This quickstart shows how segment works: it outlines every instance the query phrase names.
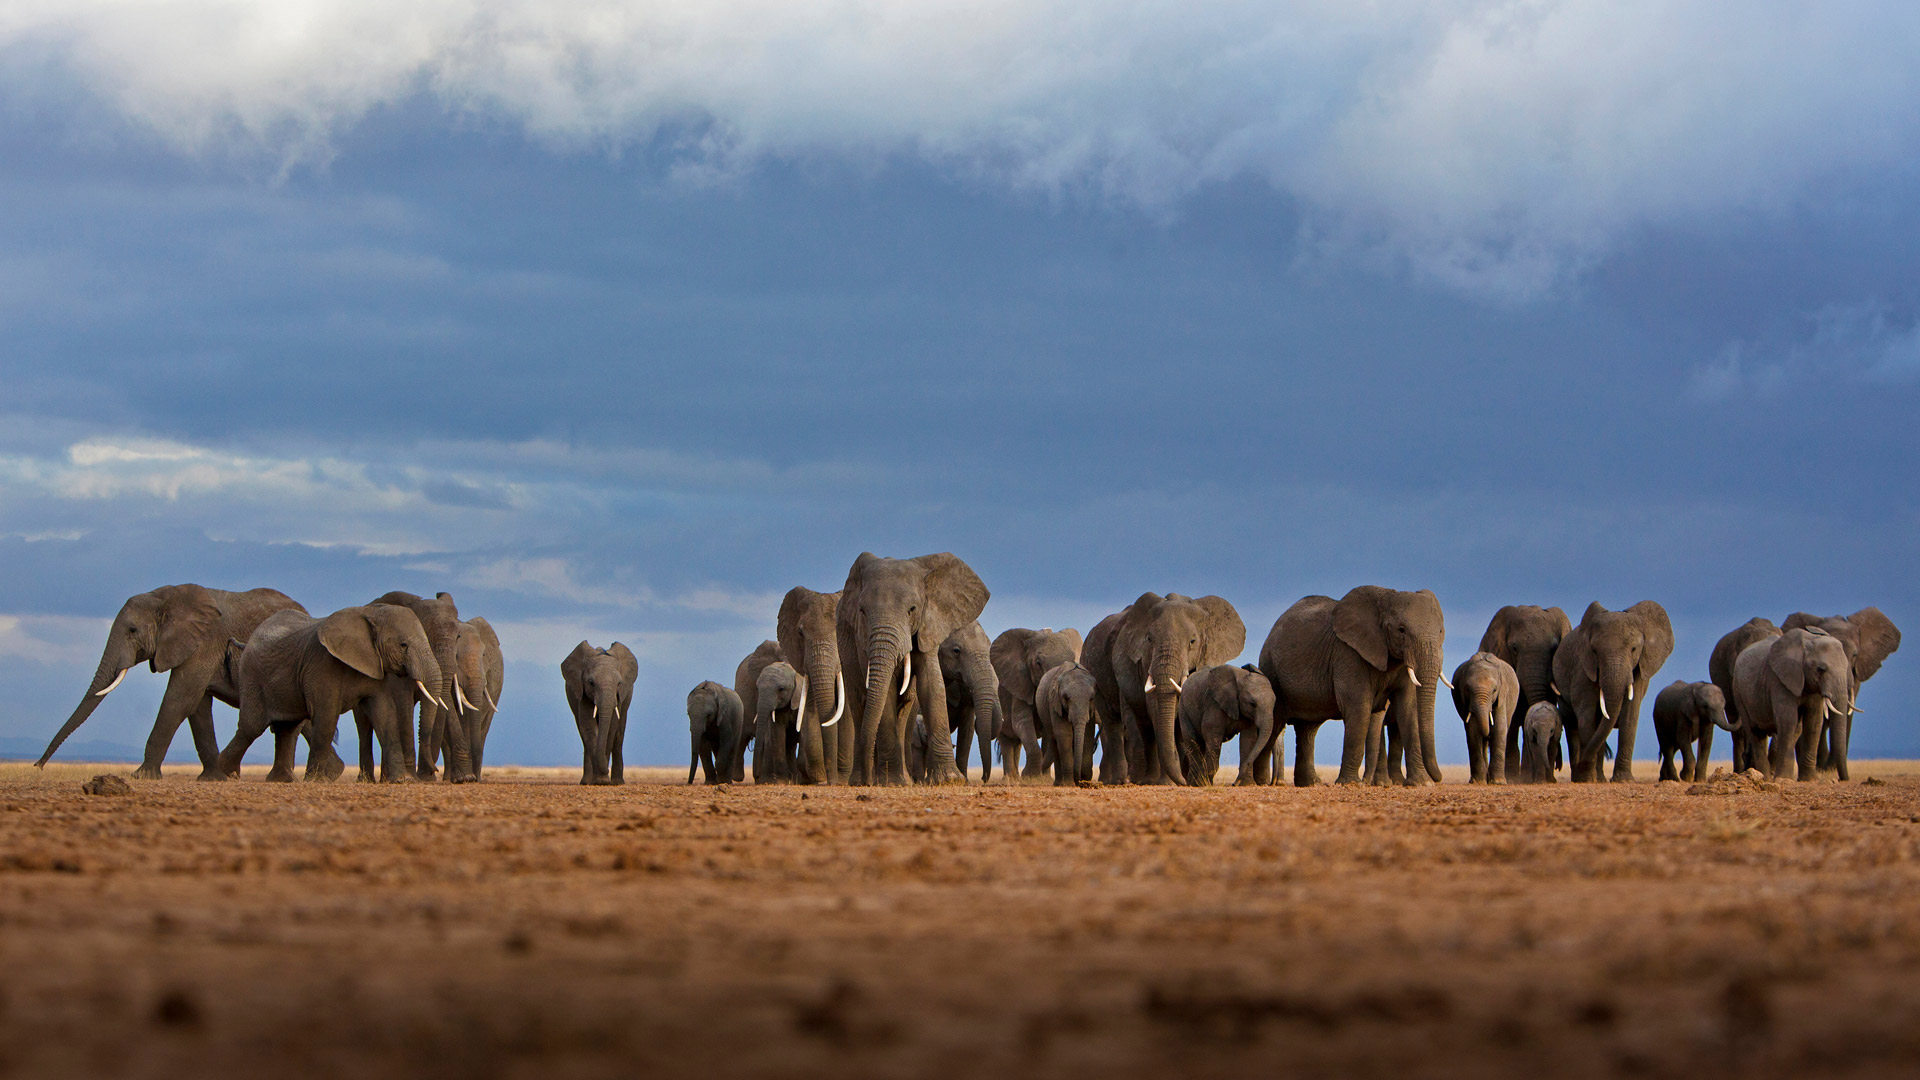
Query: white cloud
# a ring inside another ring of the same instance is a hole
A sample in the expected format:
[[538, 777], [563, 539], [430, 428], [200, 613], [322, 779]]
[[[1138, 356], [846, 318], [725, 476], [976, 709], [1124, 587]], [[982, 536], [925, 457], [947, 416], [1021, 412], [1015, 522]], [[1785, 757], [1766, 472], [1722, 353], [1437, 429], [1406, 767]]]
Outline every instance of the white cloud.
[[97, 661], [101, 646], [111, 625], [111, 619], [64, 616], [0, 614], [0, 659], [20, 659], [44, 665], [90, 664]]
[[823, 154], [868, 163], [903, 154], [1024, 190], [1082, 191], [1161, 208], [1207, 182], [1245, 174], [1267, 179], [1305, 206], [1315, 236], [1338, 251], [1373, 251], [1451, 287], [1520, 299], [1550, 288], [1644, 227], [1705, 216], [1781, 212], [1825, 182], [1911, 166], [1920, 127], [1913, 56], [1920, 47], [1920, 9], [1909, 4], [1586, 0], [1454, 0], [1444, 3], [1241, 2], [1206, 0], [1089, 5], [1058, 0], [820, 0], [543, 3], [533, 0], [15, 0], [0, 12], [0, 46], [36, 62], [50, 53], [125, 114], [189, 151], [261, 148], [285, 164], [326, 158], [337, 136], [374, 107], [425, 91], [453, 110], [504, 118], [560, 146], [617, 148], [670, 134], [683, 175], [731, 176], [767, 157]]

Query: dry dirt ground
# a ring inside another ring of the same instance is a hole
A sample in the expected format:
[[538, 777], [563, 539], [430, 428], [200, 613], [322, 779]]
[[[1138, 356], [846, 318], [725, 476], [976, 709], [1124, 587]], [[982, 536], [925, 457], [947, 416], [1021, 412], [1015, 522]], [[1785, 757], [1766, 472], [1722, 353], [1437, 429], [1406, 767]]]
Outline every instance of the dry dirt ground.
[[678, 786], [682, 772], [650, 769], [624, 788], [578, 788], [561, 771], [507, 770], [478, 787], [192, 783], [189, 768], [116, 797], [82, 794], [84, 779], [126, 767], [0, 767], [0, 1069], [11, 1075], [504, 1076], [1212, 1076], [1284, 1069], [1287, 1076], [1912, 1076], [1920, 1065], [1920, 769], [1862, 762], [1851, 785], [1654, 784], [1486, 789], [1074, 789], [985, 787], [872, 790]]

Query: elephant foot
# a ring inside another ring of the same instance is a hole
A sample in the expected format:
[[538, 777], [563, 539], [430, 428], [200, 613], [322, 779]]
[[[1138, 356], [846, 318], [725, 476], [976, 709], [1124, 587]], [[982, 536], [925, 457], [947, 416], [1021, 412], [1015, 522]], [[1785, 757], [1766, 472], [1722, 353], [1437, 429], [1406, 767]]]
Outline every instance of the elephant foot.
[[276, 765], [264, 778], [267, 783], [292, 783], [294, 778], [290, 770], [283, 770]]
[[372, 769], [368, 767], [363, 767], [358, 770], [355, 783], [372, 784], [378, 781]]
[[150, 779], [157, 780], [161, 778], [161, 769], [157, 763], [143, 763], [131, 773], [131, 777], [137, 779]]
[[383, 774], [382, 784], [412, 784], [419, 783], [416, 777], [405, 771], [396, 770], [390, 774]]
[[1631, 771], [1616, 769], [1611, 778], [1611, 783], [1631, 783], [1636, 782]]
[[196, 779], [200, 782], [226, 782], [231, 778], [229, 774], [223, 771], [218, 766], [210, 766], [203, 769]]

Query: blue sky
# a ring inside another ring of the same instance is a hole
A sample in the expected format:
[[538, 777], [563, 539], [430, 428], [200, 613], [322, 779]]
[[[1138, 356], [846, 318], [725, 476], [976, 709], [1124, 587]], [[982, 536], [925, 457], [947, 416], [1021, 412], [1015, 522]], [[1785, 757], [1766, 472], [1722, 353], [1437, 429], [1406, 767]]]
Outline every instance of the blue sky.
[[[501, 628], [511, 659], [494, 757], [538, 764], [578, 761], [556, 665], [579, 639], [628, 641], [643, 662], [630, 759], [684, 759], [683, 694], [702, 678], [728, 680], [792, 584], [837, 588], [855, 554], [955, 551], [994, 589], [985, 625], [1088, 625], [1147, 589], [1226, 595], [1247, 620], [1251, 658], [1275, 616], [1299, 596], [1369, 582], [1435, 590], [1449, 614], [1449, 663], [1466, 658], [1499, 604], [1662, 601], [1680, 638], [1662, 678], [1702, 678], [1713, 640], [1751, 615], [1880, 606], [1909, 631], [1918, 626], [1914, 407], [1920, 399], [1920, 13], [1898, 4], [1447, 3], [1418, 5], [933, 3], [547, 5], [499, 2], [23, 3], [0, 15], [0, 741], [41, 745], [78, 699], [110, 617], [126, 594], [173, 581], [282, 588], [319, 613], [394, 589], [445, 590]], [[1913, 665], [1898, 653], [1865, 692], [1855, 754], [1920, 756]], [[163, 680], [131, 677], [75, 739], [142, 742]], [[1443, 716], [1442, 750], [1463, 758], [1459, 726]]]

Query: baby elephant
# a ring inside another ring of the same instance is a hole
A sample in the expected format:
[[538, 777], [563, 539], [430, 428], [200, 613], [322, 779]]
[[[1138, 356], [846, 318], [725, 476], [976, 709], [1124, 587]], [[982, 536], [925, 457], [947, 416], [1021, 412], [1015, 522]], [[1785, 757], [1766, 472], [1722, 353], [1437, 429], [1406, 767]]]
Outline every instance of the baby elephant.
[[1548, 702], [1535, 702], [1522, 720], [1521, 758], [1518, 781], [1525, 784], [1558, 782], [1555, 773], [1562, 765], [1562, 717], [1556, 705]]
[[[1070, 786], [1093, 779], [1092, 769], [1095, 680], [1093, 673], [1076, 661], [1070, 660], [1051, 667], [1042, 675], [1035, 688], [1034, 705], [1037, 733], [1050, 741], [1054, 748], [1054, 786]], [[1015, 780], [1014, 771], [1008, 770], [1009, 783]]]
[[1452, 693], [1457, 711], [1465, 724], [1472, 783], [1505, 784], [1512, 774], [1517, 779], [1517, 763], [1506, 762], [1509, 729], [1520, 698], [1520, 686], [1516, 672], [1506, 661], [1490, 652], [1476, 652], [1454, 672]]
[[[1732, 733], [1737, 731], [1729, 720], [1724, 692], [1712, 682], [1689, 682], [1677, 680], [1659, 692], [1654, 702], [1653, 715], [1661, 759], [1660, 779], [1693, 782], [1705, 779], [1715, 725]], [[1677, 749], [1683, 759], [1677, 774], [1672, 759]]]
[[731, 780], [731, 764], [744, 728], [744, 702], [733, 689], [709, 680], [701, 683], [688, 694], [687, 705], [692, 751], [687, 784], [693, 784], [696, 767], [703, 770], [706, 783], [713, 786]]
[[582, 640], [561, 664], [568, 703], [583, 743], [583, 785], [624, 784], [623, 744], [627, 718], [637, 674], [637, 660], [629, 649], [617, 641], [603, 650]]
[[[1220, 747], [1229, 736], [1240, 735], [1241, 762], [1248, 763], [1262, 758], [1274, 736], [1275, 693], [1265, 674], [1227, 663], [1202, 669], [1189, 677], [1179, 691], [1178, 726], [1183, 772], [1192, 786], [1211, 786], [1219, 766]], [[1242, 767], [1235, 786], [1253, 786], [1258, 782], [1254, 769]]]

